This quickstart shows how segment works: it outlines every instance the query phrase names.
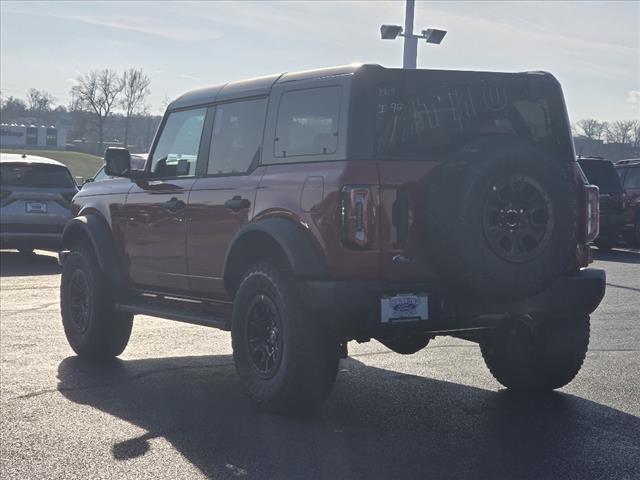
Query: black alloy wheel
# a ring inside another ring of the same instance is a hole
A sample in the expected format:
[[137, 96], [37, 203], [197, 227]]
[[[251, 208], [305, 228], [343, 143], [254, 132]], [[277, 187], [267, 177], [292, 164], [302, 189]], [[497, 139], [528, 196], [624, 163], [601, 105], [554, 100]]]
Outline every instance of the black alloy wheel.
[[498, 256], [507, 261], [519, 263], [528, 261], [536, 257], [546, 246], [553, 231], [554, 221], [552, 203], [545, 189], [533, 178], [523, 175], [511, 175], [502, 181], [492, 184], [485, 197], [482, 222], [484, 234], [491, 248]]
[[267, 379], [273, 377], [279, 368], [282, 358], [283, 348], [281, 319], [276, 305], [268, 296], [261, 294], [255, 297], [248, 308], [247, 335], [247, 346], [250, 356], [252, 366], [257, 374], [262, 378]]

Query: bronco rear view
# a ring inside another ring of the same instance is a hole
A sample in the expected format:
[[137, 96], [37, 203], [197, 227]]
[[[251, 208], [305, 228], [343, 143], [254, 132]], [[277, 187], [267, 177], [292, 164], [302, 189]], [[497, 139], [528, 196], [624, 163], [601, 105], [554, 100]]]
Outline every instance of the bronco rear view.
[[128, 343], [134, 315], [143, 314], [231, 330], [235, 364], [246, 393], [265, 410], [283, 412], [314, 407], [329, 394], [348, 341], [377, 340], [401, 355], [418, 352], [436, 335], [450, 335], [479, 343], [486, 366], [501, 384], [514, 390], [547, 390], [568, 384], [581, 368], [589, 343], [589, 316], [604, 297], [605, 272], [590, 268], [589, 243], [598, 235], [598, 188], [588, 184], [575, 158], [562, 91], [554, 76], [543, 72], [504, 73], [387, 69], [376, 65], [358, 65], [276, 75], [192, 91], [169, 104], [143, 171], [132, 170], [129, 151], [110, 147], [105, 154], [105, 171], [108, 176], [131, 178], [130, 182], [111, 180], [87, 184], [73, 200], [73, 217], [63, 236], [61, 302], [64, 329], [72, 349], [81, 356], [100, 361], [121, 354]]

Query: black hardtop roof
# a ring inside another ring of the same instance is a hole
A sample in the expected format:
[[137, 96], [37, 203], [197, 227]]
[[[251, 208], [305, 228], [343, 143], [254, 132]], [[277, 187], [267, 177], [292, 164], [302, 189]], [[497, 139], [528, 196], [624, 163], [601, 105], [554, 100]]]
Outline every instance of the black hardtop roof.
[[345, 75], [364, 74], [368, 72], [377, 72], [382, 75], [386, 74], [391, 75], [401, 73], [412, 75], [417, 75], [427, 73], [436, 77], [446, 77], [458, 78], [481, 75], [511, 76], [524, 74], [553, 77], [546, 72], [524, 72], [514, 73], [486, 72], [420, 69], [412, 70], [406, 70], [399, 68], [386, 68], [376, 64], [352, 64], [348, 65], [324, 68], [295, 72], [276, 74], [196, 89], [185, 93], [176, 99], [168, 106], [169, 110], [191, 107], [244, 97], [268, 95], [274, 85], [293, 81], [310, 80]]

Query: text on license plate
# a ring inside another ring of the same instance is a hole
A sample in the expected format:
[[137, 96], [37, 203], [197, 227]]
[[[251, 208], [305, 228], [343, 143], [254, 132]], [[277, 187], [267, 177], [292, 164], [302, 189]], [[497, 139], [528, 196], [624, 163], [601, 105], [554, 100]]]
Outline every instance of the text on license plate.
[[28, 213], [47, 213], [47, 204], [44, 202], [26, 202], [25, 206], [27, 214]]
[[381, 323], [388, 323], [405, 321], [424, 320], [428, 320], [428, 298], [426, 294], [400, 294], [392, 296], [386, 295], [381, 298]]

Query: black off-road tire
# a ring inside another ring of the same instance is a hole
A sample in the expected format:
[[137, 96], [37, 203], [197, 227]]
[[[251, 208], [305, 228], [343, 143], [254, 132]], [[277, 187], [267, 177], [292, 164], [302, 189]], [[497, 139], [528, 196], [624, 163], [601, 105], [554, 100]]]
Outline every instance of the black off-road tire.
[[[422, 226], [421, 238], [425, 239], [426, 259], [452, 288], [463, 296], [507, 300], [522, 298], [537, 294], [563, 274], [575, 255], [578, 227], [578, 198], [575, 183], [565, 165], [542, 150], [528, 144], [500, 137], [486, 139], [463, 149], [427, 175], [418, 187], [424, 196], [417, 214]], [[512, 201], [502, 197], [504, 191], [526, 196], [531, 198]], [[516, 218], [514, 230], [508, 233], [506, 215]], [[531, 230], [535, 224], [538, 238], [528, 234], [520, 237], [523, 232]], [[512, 246], [513, 255], [503, 251], [502, 245]], [[502, 208], [495, 205], [497, 200], [503, 203]], [[504, 235], [503, 242], [499, 242], [499, 235]]]
[[132, 314], [116, 311], [113, 289], [100, 270], [93, 251], [87, 246], [81, 245], [71, 251], [63, 264], [61, 282], [61, 309], [64, 331], [70, 345], [78, 356], [94, 361], [104, 361], [117, 356], [123, 352], [130, 338], [133, 318]]
[[588, 349], [590, 325], [589, 316], [584, 315], [573, 318], [550, 319], [540, 324], [531, 332], [527, 334], [517, 329], [507, 329], [498, 331], [480, 342], [481, 352], [486, 365], [496, 380], [504, 386], [512, 390], [536, 391], [547, 391], [563, 387], [573, 380], [581, 368]]
[[[325, 399], [335, 382], [341, 350], [339, 340], [317, 320], [302, 302], [293, 276], [287, 268], [274, 262], [264, 261], [256, 264], [249, 268], [240, 284], [234, 300], [232, 335], [233, 352], [236, 368], [246, 393], [261, 410], [276, 413], [306, 413], [311, 411]], [[262, 355], [255, 340], [256, 324], [269, 317], [277, 329], [277, 335], [269, 335], [273, 345], [279, 345], [279, 357], [272, 362], [271, 372], [267, 367], [260, 371]]]

